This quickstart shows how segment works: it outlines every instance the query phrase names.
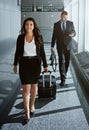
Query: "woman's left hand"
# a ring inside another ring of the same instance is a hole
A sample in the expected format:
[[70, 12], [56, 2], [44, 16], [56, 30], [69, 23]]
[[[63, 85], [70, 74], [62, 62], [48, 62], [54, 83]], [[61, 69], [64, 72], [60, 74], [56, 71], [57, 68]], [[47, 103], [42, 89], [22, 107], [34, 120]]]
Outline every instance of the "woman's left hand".
[[48, 67], [44, 68], [44, 71], [47, 72], [48, 72]]

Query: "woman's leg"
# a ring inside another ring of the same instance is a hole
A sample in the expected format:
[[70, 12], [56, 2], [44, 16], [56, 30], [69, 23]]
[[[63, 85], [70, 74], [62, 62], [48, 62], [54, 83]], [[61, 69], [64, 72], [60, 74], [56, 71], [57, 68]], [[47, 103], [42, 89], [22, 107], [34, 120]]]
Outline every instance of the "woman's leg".
[[29, 84], [25, 85], [23, 85], [23, 96], [24, 106], [26, 119], [29, 119], [30, 118], [29, 113], [29, 103], [30, 93], [31, 85]]
[[35, 100], [38, 89], [38, 84], [32, 84], [31, 86], [30, 95], [31, 93], [30, 104], [30, 112], [34, 112], [35, 110]]

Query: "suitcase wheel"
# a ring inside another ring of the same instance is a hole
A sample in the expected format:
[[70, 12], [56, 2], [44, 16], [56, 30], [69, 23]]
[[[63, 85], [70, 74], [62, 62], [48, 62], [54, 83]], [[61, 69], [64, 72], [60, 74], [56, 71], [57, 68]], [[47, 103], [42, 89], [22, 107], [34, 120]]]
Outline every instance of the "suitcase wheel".
[[56, 96], [54, 96], [53, 99], [56, 99]]

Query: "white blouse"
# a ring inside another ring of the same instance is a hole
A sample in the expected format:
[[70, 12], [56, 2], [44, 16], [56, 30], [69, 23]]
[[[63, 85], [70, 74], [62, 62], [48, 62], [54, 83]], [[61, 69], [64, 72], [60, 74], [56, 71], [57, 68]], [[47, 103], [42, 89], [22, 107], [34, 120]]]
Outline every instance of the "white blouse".
[[24, 51], [23, 56], [36, 56], [36, 47], [34, 37], [33, 39], [30, 43], [25, 40], [24, 47]]

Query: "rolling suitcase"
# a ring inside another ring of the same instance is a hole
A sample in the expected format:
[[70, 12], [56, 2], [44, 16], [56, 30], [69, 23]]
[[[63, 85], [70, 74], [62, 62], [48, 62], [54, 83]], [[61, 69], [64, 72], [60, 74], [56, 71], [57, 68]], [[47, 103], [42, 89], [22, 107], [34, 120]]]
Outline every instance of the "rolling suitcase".
[[56, 80], [55, 76], [51, 75], [51, 71], [49, 71], [46, 73], [43, 71], [41, 76], [39, 77], [38, 84], [38, 98], [52, 98], [56, 99]]

